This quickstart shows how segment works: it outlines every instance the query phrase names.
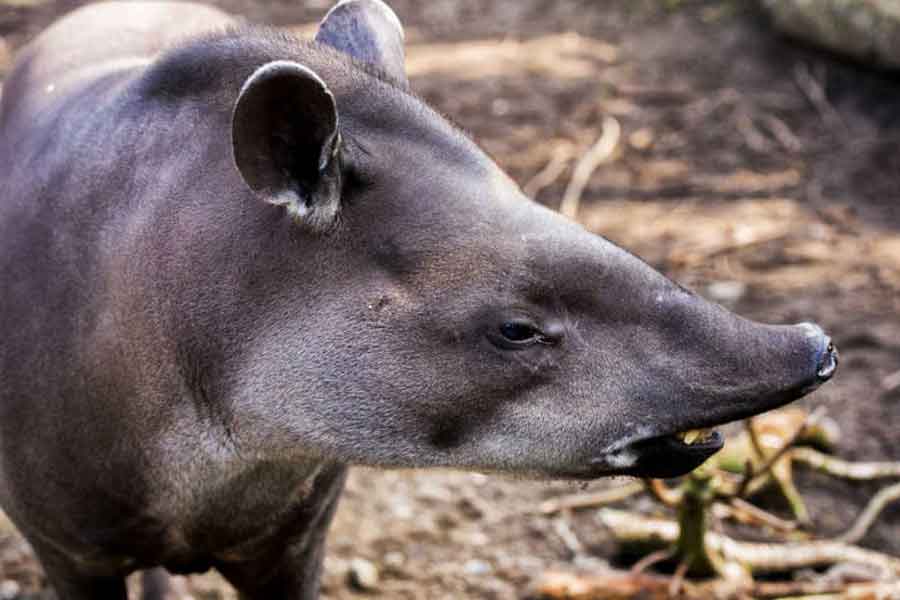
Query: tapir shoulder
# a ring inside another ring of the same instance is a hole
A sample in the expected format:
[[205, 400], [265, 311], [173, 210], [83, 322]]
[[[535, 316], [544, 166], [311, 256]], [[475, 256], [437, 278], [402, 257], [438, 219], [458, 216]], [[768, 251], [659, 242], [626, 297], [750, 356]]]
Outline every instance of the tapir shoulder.
[[209, 32], [223, 29], [234, 23], [231, 17], [213, 8], [191, 3], [139, 2], [104, 2], [83, 7], [71, 13], [38, 36], [20, 52], [13, 70], [5, 83], [2, 106], [5, 122], [14, 121], [27, 122], [31, 117], [95, 81], [111, 74], [130, 71], [152, 63], [156, 57], [186, 39]]

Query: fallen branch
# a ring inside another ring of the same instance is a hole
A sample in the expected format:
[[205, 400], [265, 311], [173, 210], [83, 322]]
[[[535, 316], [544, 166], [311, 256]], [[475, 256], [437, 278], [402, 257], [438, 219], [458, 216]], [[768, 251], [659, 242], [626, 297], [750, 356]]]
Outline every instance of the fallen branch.
[[756, 126], [752, 117], [746, 110], [742, 110], [737, 114], [736, 123], [738, 132], [742, 135], [747, 146], [751, 149], [757, 152], [771, 154], [773, 150], [773, 145], [766, 137]]
[[665, 506], [672, 507], [676, 507], [683, 501], [684, 495], [682, 491], [678, 489], [670, 489], [661, 479], [644, 479], [644, 488], [649, 492], [652, 497]]
[[777, 598], [799, 600], [888, 600], [900, 597], [900, 582], [882, 582], [847, 584], [820, 582], [803, 582], [762, 582], [754, 584], [751, 596], [758, 599]]
[[849, 129], [839, 113], [829, 101], [823, 84], [818, 81], [805, 63], [798, 63], [794, 70], [795, 81], [803, 94], [819, 114], [825, 124], [831, 129], [841, 130], [846, 133]]
[[[900, 559], [838, 541], [825, 541], [791, 542], [775, 544], [740, 542], [719, 533], [707, 532], [705, 542], [711, 550], [722, 555], [728, 561], [744, 565], [753, 573], [785, 572], [804, 568], [826, 566], [841, 563], [850, 563], [871, 565], [895, 576], [900, 575]], [[604, 507], [597, 514], [598, 521], [609, 530], [620, 543], [645, 547], [666, 547], [676, 542], [680, 532], [677, 522], [661, 519], [657, 519]]]
[[864, 510], [850, 529], [846, 532], [837, 538], [837, 541], [848, 543], [856, 543], [863, 538], [868, 530], [884, 509], [889, 504], [900, 499], [900, 483], [896, 483], [881, 490], [872, 498]]
[[759, 468], [752, 468], [752, 463], [748, 463], [748, 468], [745, 472], [743, 477], [732, 496], [735, 497], [744, 497], [750, 486], [754, 481], [764, 476], [768, 476], [771, 470], [786, 453], [796, 446], [797, 441], [802, 437], [809, 427], [813, 426], [816, 422], [824, 416], [824, 407], [819, 407], [803, 421], [790, 438], [784, 442], [778, 450], [769, 456]]
[[832, 476], [852, 480], [871, 480], [885, 478], [900, 478], [900, 462], [850, 462], [822, 453], [810, 448], [798, 447], [791, 450], [791, 459], [804, 463], [815, 469]]
[[803, 143], [784, 121], [772, 115], [765, 115], [763, 118], [769, 130], [786, 151], [796, 153], [803, 150]]
[[571, 510], [587, 508], [593, 508], [621, 501], [644, 491], [645, 487], [643, 483], [639, 481], [615, 487], [601, 491], [588, 494], [580, 494], [551, 499], [541, 503], [538, 510], [543, 514], [553, 514], [565, 510]]
[[645, 556], [633, 565], [629, 571], [632, 574], [640, 574], [656, 564], [672, 559], [675, 555], [675, 548], [669, 548], [655, 551]]
[[882, 388], [886, 391], [892, 391], [900, 387], [900, 369], [883, 378], [881, 382]]
[[553, 184], [565, 170], [574, 152], [572, 146], [566, 144], [556, 146], [547, 165], [523, 186], [523, 191], [528, 198], [536, 199], [538, 193], [547, 187]]
[[583, 192], [591, 176], [598, 166], [610, 158], [618, 145], [621, 134], [621, 127], [618, 121], [612, 116], [606, 116], [603, 120], [602, 131], [598, 140], [584, 156], [578, 161], [560, 206], [560, 213], [574, 220], [577, 214]]
[[[607, 573], [594, 575], [579, 575], [561, 572], [549, 572], [542, 575], [539, 581], [535, 583], [528, 597], [543, 600], [629, 600], [637, 598], [644, 600], [669, 600], [672, 577], [615, 571], [611, 571]], [[689, 585], [683, 586], [681, 598], [692, 600], [708, 600], [722, 597], [710, 595], [709, 586]]]
[[727, 505], [720, 504], [716, 506], [724, 506], [731, 516], [737, 520], [746, 524], [763, 525], [783, 534], [791, 533], [797, 530], [798, 526], [796, 522], [784, 520], [740, 498], [732, 498]]
[[[895, 598], [900, 597], [900, 582], [880, 582], [845, 584], [838, 582], [762, 582], [756, 583], [728, 581], [719, 579], [698, 583], [683, 582], [678, 598], [685, 600], [723, 600], [752, 597], [757, 599], [780, 598], [815, 598], [819, 600], [866, 600]], [[606, 573], [587, 575], [559, 572], [547, 572], [534, 584], [528, 597], [541, 600], [669, 600], [674, 597], [669, 593], [674, 577], [615, 571]]]
[[564, 515], [560, 515], [552, 521], [553, 529], [557, 536], [564, 544], [572, 557], [582, 556], [585, 550], [583, 545], [571, 527]]
[[706, 262], [741, 251], [759, 247], [778, 242], [782, 242], [791, 239], [791, 233], [778, 233], [773, 235], [764, 236], [743, 241], [737, 241], [713, 248], [702, 254], [698, 253], [696, 259], [685, 264]]

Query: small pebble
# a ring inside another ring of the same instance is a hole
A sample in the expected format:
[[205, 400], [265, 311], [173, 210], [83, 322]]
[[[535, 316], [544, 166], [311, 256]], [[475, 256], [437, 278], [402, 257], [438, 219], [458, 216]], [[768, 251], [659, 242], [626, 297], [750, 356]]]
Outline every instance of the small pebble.
[[485, 474], [475, 472], [477, 473], [468, 473], [469, 478], [473, 484], [480, 487], [487, 483], [489, 481], [489, 477]]
[[507, 115], [510, 111], [511, 106], [509, 102], [503, 99], [497, 99], [492, 102], [491, 107], [492, 113], [497, 116], [503, 116]]
[[13, 600], [19, 596], [21, 589], [18, 583], [13, 580], [5, 580], [0, 583], [0, 600]]
[[406, 556], [402, 552], [396, 551], [392, 551], [386, 553], [383, 558], [383, 562], [386, 567], [396, 568], [400, 568], [405, 564], [406, 560]]
[[733, 303], [738, 301], [746, 294], [747, 286], [745, 283], [737, 281], [717, 281], [708, 285], [707, 290], [709, 297], [715, 301], [725, 303]]
[[466, 574], [476, 576], [490, 574], [493, 570], [490, 564], [484, 561], [476, 559], [471, 559], [464, 564], [463, 568]]
[[376, 566], [371, 562], [365, 559], [360, 558], [356, 558], [350, 561], [348, 576], [348, 580], [350, 585], [355, 588], [364, 591], [371, 591], [376, 589], [379, 583], [379, 572]]
[[642, 128], [632, 133], [629, 137], [629, 144], [634, 148], [638, 150], [646, 150], [653, 144], [654, 140], [653, 132], [647, 128]]
[[409, 504], [405, 502], [396, 502], [390, 509], [393, 516], [399, 519], [407, 520], [412, 519], [415, 513], [413, 507]]

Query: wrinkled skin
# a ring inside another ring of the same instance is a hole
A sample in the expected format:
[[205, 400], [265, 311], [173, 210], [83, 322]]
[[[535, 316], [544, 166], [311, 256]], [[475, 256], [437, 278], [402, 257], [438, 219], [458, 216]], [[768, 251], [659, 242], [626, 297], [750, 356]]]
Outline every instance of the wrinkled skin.
[[[837, 360], [827, 337], [814, 325], [770, 327], [744, 320], [676, 285], [636, 257], [529, 200], [476, 145], [406, 91], [399, 23], [379, 2], [344, 3], [325, 20], [316, 42], [301, 42], [264, 29], [242, 28], [198, 36], [231, 20], [215, 10], [191, 5], [101, 5], [80, 10], [26, 47], [6, 83], [0, 108], [0, 433], [0, 502], [35, 547], [62, 599], [124, 599], [124, 574], [159, 564], [179, 573], [218, 567], [248, 598], [316, 598], [324, 536], [349, 464], [395, 467], [449, 466], [536, 476], [589, 479], [616, 473], [655, 476], [684, 474], [717, 450], [721, 440], [685, 447], [670, 434], [745, 417], [796, 399], [829, 378]], [[171, 50], [172, 40], [195, 37]]]

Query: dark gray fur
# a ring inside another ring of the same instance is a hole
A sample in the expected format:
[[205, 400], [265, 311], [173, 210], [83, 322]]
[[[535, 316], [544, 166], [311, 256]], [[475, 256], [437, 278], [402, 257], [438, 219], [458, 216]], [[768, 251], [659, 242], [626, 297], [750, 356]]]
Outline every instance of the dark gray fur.
[[[816, 327], [766, 326], [741, 319], [681, 288], [630, 254], [531, 201], [472, 142], [407, 91], [395, 48], [366, 46], [390, 32], [390, 22], [361, 2], [336, 13], [357, 23], [350, 41], [326, 21], [320, 44], [259, 27], [234, 27], [229, 16], [189, 4], [103, 4], [79, 9], [24, 48], [4, 87], [0, 117], [0, 503], [34, 546], [62, 600], [123, 600], [126, 573], [159, 565], [177, 573], [217, 568], [249, 599], [315, 599], [323, 541], [349, 464], [389, 467], [457, 467], [547, 477], [593, 478], [612, 473], [682, 472], [695, 464], [641, 450], [643, 439], [759, 413], [797, 397], [815, 386], [826, 339]], [[297, 130], [289, 134], [258, 123], [265, 111], [236, 109], [244, 84], [272, 60], [289, 63], [270, 90], [248, 86], [268, 102], [295, 102]], [[545, 333], [540, 342], [515, 346], [499, 336], [501, 324], [526, 320]], [[295, 132], [317, 125], [332, 97], [339, 123], [307, 138]], [[283, 187], [301, 203], [334, 208], [313, 213], [286, 209]], [[259, 163], [231, 146], [258, 143]], [[334, 147], [322, 153], [329, 128], [337, 128]]]

